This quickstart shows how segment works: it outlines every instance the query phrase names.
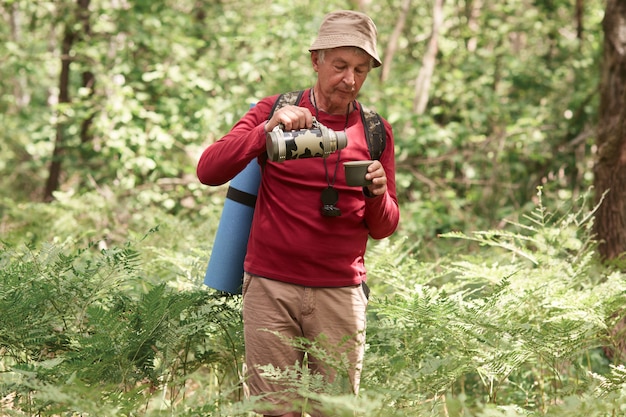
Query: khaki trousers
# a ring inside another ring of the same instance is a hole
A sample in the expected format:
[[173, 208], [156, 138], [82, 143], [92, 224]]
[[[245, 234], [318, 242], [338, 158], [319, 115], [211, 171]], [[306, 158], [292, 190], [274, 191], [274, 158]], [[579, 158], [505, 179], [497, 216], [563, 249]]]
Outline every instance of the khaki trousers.
[[[361, 286], [328, 288], [304, 287], [251, 275], [246, 273], [242, 289], [243, 303], [244, 336], [246, 351], [246, 370], [245, 375], [246, 391], [253, 396], [262, 396], [277, 407], [269, 412], [263, 411], [267, 415], [278, 415], [295, 410], [289, 403], [299, 398], [293, 393], [301, 380], [293, 377], [303, 370], [297, 368], [304, 365], [311, 373], [320, 374], [334, 387], [343, 387], [344, 392], [358, 393], [364, 352], [367, 299]], [[281, 377], [261, 367], [271, 365], [278, 371], [291, 370]]]

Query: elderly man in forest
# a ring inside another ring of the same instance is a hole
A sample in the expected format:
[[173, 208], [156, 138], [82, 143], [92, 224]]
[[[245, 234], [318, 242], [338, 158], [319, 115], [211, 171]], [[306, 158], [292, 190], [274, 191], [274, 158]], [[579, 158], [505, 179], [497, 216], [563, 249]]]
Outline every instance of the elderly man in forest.
[[[269, 409], [258, 410], [268, 416], [300, 416], [298, 399], [285, 382], [267, 375], [267, 365], [281, 371], [307, 364], [311, 370], [338, 384], [344, 375], [351, 391], [358, 393], [364, 349], [367, 298], [366, 273], [364, 258], [368, 238], [380, 239], [390, 236], [397, 228], [399, 217], [395, 180], [394, 142], [391, 125], [379, 117], [384, 151], [372, 157], [372, 142], [367, 140], [371, 129], [364, 116], [365, 109], [356, 98], [371, 69], [382, 65], [376, 49], [377, 28], [366, 14], [352, 11], [336, 11], [325, 16], [316, 39], [309, 50], [313, 70], [318, 74], [314, 87], [303, 90], [298, 102], [273, 109], [279, 95], [263, 98], [222, 138], [204, 150], [196, 171], [201, 182], [210, 185], [220, 185], [231, 179], [256, 157], [263, 171], [244, 264], [243, 311], [247, 371], [246, 383], [252, 396], [264, 396], [271, 405]], [[335, 131], [346, 133], [348, 146], [327, 156], [274, 162], [267, 158], [266, 136], [279, 125], [285, 131], [312, 128], [314, 120]], [[368, 169], [369, 185], [356, 187], [347, 185], [343, 170], [338, 168], [344, 161], [375, 159]]]

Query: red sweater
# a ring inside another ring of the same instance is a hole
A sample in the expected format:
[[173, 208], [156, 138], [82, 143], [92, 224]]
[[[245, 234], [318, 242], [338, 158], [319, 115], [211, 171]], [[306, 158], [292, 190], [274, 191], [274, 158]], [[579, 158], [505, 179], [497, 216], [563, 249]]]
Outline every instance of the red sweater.
[[[340, 217], [324, 217], [321, 213], [321, 192], [328, 186], [322, 157], [290, 160], [280, 163], [266, 160], [266, 137], [264, 126], [272, 106], [278, 96], [263, 98], [235, 125], [231, 131], [204, 151], [197, 166], [197, 174], [200, 181], [208, 185], [221, 185], [232, 179], [254, 158], [259, 158], [262, 168], [262, 176], [243, 269], [252, 274], [304, 286], [333, 287], [356, 285], [366, 279], [364, 255], [368, 238], [380, 239], [390, 236], [395, 230], [399, 221], [399, 209], [396, 195], [394, 145], [391, 126], [384, 120], [387, 139], [386, 147], [380, 159], [387, 175], [387, 193], [381, 196], [367, 197], [361, 188], [346, 186], [342, 162], [354, 160], [365, 160], [370, 158], [359, 109], [350, 112], [347, 131], [348, 147], [330, 155], [326, 161], [331, 182], [336, 169], [334, 188], [338, 191], [339, 199], [336, 205], [341, 211]], [[346, 115], [330, 115], [320, 111], [318, 121], [334, 131], [343, 131], [346, 123]], [[315, 115], [307, 89], [299, 106], [308, 108]]]

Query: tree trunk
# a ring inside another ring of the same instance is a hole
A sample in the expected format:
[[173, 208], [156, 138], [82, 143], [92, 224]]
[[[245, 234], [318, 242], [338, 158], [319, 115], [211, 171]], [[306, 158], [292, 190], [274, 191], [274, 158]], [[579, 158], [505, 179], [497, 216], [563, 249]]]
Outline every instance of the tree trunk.
[[467, 50], [470, 52], [475, 52], [477, 48], [478, 42], [478, 35], [480, 32], [480, 28], [479, 19], [482, 9], [483, 5], [482, 0], [476, 0], [468, 3], [467, 5], [468, 9], [466, 14], [467, 20], [467, 25], [471, 32], [472, 36], [468, 39], [467, 44]]
[[[13, 84], [13, 96], [14, 94], [17, 109], [22, 109], [27, 107], [30, 102], [31, 97], [27, 87], [27, 78], [23, 71], [21, 71], [15, 74]], [[7, 7], [8, 14], [6, 18], [9, 23], [11, 41], [18, 45], [19, 45], [22, 40], [22, 35], [21, 30], [22, 24], [21, 20], [22, 16], [18, 7], [17, 3], [10, 4]], [[0, 10], [1, 13], [4, 10]]]
[[391, 66], [397, 47], [399, 39], [403, 31], [411, 4], [411, 0], [404, 0], [402, 7], [395, 26], [384, 53], [384, 60], [380, 77], [381, 81], [387, 80], [391, 70]]
[[[53, 197], [53, 192], [59, 188], [63, 154], [65, 146], [64, 131], [64, 122], [59, 122], [56, 128], [55, 144], [43, 197], [44, 201], [52, 201]], [[61, 69], [59, 79], [59, 104], [70, 103], [69, 88], [70, 69], [71, 59], [71, 49], [74, 42], [74, 31], [67, 26], [63, 37], [61, 52]]]
[[[622, 0], [608, 0], [603, 22], [604, 38], [604, 47], [600, 88], [599, 125], [597, 137], [598, 155], [594, 170], [595, 203], [599, 204], [594, 225], [596, 236], [599, 242], [599, 252], [602, 259], [611, 260], [623, 257], [626, 250], [626, 105], [626, 31], [626, 3]], [[610, 328], [608, 338], [611, 342], [604, 347], [605, 354], [617, 364], [626, 360], [626, 310], [618, 309], [614, 314], [615, 324]]]
[[[80, 34], [77, 34], [74, 29], [74, 21], [71, 17], [66, 23], [61, 48], [61, 69], [59, 77], [59, 104], [67, 104], [71, 102], [70, 92], [70, 78], [72, 58], [71, 57], [71, 52], [75, 41]], [[62, 169], [62, 162], [66, 152], [65, 123], [61, 120], [56, 127], [55, 143], [46, 183], [43, 195], [43, 200], [48, 202], [53, 200], [53, 192], [59, 189]], [[89, 30], [88, 21], [88, 9], [90, 0], [77, 0], [76, 18], [83, 23], [83, 30]], [[81, 140], [86, 140], [90, 119], [81, 126]], [[93, 75], [87, 75], [84, 79], [85, 82], [93, 83]], [[59, 119], [63, 120], [63, 115]]]
[[417, 114], [423, 114], [427, 106], [429, 98], [429, 93], [432, 76], [434, 72], [436, 61], [436, 56], [438, 52], [438, 43], [440, 30], [443, 24], [443, 0], [434, 0], [433, 5], [433, 19], [431, 36], [422, 62], [422, 66], [416, 80], [415, 91], [415, 96], [413, 106], [413, 112]]
[[[78, 0], [79, 9], [78, 10], [78, 16], [82, 24], [82, 37], [91, 36], [91, 29], [89, 12], [88, 7], [89, 9], [90, 0]], [[95, 115], [93, 111], [81, 124], [80, 134], [81, 142], [84, 144], [92, 139], [92, 137], [89, 131]], [[90, 96], [93, 97], [95, 86], [95, 74], [91, 71], [87, 70], [82, 72], [82, 87], [90, 90]]]
[[599, 243], [599, 253], [604, 260], [619, 258], [626, 250], [626, 105], [626, 25], [626, 3], [622, 0], [608, 0], [603, 22], [604, 38], [604, 50], [601, 75], [600, 92], [599, 120], [597, 140], [598, 154], [594, 170], [594, 183], [596, 203], [602, 202], [596, 214], [595, 231]]
[[584, 14], [584, 0], [576, 0], [576, 20], [577, 34], [577, 38], [580, 42], [580, 45], [582, 45], [584, 28], [584, 22], [583, 18]]

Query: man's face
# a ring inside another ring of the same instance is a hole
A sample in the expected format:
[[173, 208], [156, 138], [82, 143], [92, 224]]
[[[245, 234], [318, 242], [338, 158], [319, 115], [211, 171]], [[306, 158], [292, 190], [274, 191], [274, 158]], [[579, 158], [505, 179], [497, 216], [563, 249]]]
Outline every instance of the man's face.
[[327, 111], [347, 108], [348, 104], [355, 100], [360, 89], [366, 79], [370, 69], [370, 62], [371, 58], [365, 53], [356, 52], [354, 48], [343, 47], [326, 50], [324, 54], [324, 60], [321, 62], [318, 51], [313, 51], [311, 57], [314, 70], [318, 73], [318, 83], [323, 97], [323, 101]]

